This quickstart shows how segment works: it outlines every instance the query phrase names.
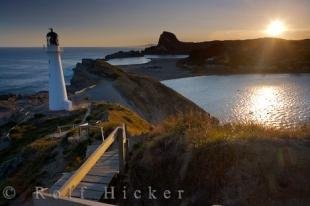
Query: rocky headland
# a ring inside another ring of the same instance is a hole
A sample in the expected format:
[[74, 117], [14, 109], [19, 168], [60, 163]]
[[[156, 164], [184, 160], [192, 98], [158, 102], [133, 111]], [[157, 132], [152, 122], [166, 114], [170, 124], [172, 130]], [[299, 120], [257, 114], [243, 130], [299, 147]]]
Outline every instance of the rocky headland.
[[118, 67], [110, 65], [106, 61], [99, 59], [95, 60], [87, 59], [83, 59], [81, 63], [78, 63], [75, 67], [70, 89], [73, 94], [72, 97], [73, 101], [103, 101], [103, 100], [124, 105], [139, 114], [148, 121], [153, 123], [157, 123], [172, 115], [190, 111], [200, 111], [205, 113], [204, 111], [192, 102], [159, 82], [149, 77], [128, 73]]
[[[157, 45], [145, 48], [140, 54], [149, 55], [174, 55], [187, 54], [189, 57], [176, 62], [176, 66], [187, 70], [193, 75], [222, 74], [259, 73], [310, 73], [310, 39], [298, 40], [288, 40], [276, 38], [264, 38], [241, 40], [232, 40], [196, 42], [184, 42], [179, 40], [175, 34], [166, 31], [161, 34]], [[143, 65], [136, 65], [136, 67], [140, 67]]]

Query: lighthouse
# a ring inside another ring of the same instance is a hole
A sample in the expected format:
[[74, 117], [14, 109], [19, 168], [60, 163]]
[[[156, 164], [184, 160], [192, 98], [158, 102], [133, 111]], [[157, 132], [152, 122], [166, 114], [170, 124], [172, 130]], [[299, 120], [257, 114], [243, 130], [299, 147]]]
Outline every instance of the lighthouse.
[[57, 33], [54, 32], [53, 29], [50, 29], [50, 33], [49, 31], [46, 36], [47, 42], [47, 46], [46, 51], [48, 55], [49, 82], [49, 109], [53, 111], [62, 110], [71, 110], [72, 108], [72, 102], [68, 100], [65, 82], [64, 79], [62, 64], [61, 59], [61, 55], [60, 55], [62, 51], [59, 46], [58, 37]]

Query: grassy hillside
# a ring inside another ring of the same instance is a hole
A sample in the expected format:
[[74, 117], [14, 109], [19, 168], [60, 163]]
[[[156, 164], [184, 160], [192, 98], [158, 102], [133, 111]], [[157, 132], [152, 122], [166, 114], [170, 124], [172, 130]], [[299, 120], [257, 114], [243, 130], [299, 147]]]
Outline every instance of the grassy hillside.
[[135, 136], [143, 134], [148, 132], [152, 129], [152, 125], [142, 118], [139, 115], [132, 111], [120, 105], [116, 104], [111, 104], [107, 103], [103, 104], [99, 103], [97, 104], [92, 105], [91, 114], [87, 119], [88, 120], [97, 120], [102, 118], [102, 116], [105, 116], [106, 120], [107, 121], [103, 121], [100, 125], [104, 128], [104, 131], [110, 131], [114, 129], [121, 124], [125, 122], [127, 130], [129, 136]]
[[[28, 200], [35, 186], [46, 186], [46, 184], [52, 184], [56, 174], [59, 172], [57, 168], [49, 171], [55, 173], [50, 176], [44, 171], [44, 167], [55, 160], [61, 144], [61, 139], [52, 138], [47, 135], [56, 132], [57, 126], [65, 124], [80, 123], [86, 110], [77, 110], [77, 111], [61, 113], [47, 114], [35, 114], [33, 118], [21, 124], [15, 126], [10, 133], [11, 145], [8, 149], [1, 151], [0, 156], [1, 166], [0, 185], [0, 189], [8, 185], [10, 185], [14, 187], [21, 200]], [[8, 203], [7, 200], [0, 199], [0, 204]], [[65, 166], [68, 163], [64, 163]]]
[[[162, 205], [210, 205], [214, 204], [233, 205], [306, 205], [310, 203], [310, 191], [309, 187], [310, 179], [310, 126], [305, 126], [300, 128], [283, 130], [268, 128], [257, 125], [222, 125], [215, 126], [203, 115], [194, 113], [171, 118], [160, 125], [146, 138], [144, 142], [135, 146], [136, 150], [130, 161], [129, 176], [129, 184], [132, 190], [150, 185], [161, 194], [167, 189], [173, 191], [184, 189], [184, 198], [180, 200], [173, 198], [169, 200], [163, 200], [162, 194], [156, 202]], [[147, 199], [146, 187], [143, 202], [139, 202], [139, 205], [150, 203]], [[133, 203], [134, 199], [127, 201]]]

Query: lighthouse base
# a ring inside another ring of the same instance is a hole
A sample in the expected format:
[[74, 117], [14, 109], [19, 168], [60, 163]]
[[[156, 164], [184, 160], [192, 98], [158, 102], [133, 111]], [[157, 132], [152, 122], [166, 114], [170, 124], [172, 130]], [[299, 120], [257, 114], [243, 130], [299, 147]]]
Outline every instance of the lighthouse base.
[[72, 109], [72, 102], [68, 100], [64, 100], [62, 103], [54, 104], [49, 104], [49, 109], [52, 111], [58, 111], [62, 110], [71, 111]]

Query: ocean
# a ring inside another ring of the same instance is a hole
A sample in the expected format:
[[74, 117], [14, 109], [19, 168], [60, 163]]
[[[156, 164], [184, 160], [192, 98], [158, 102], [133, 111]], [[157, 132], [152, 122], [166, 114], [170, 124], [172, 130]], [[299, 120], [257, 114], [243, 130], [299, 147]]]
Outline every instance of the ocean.
[[[47, 56], [43, 48], [0, 48], [0, 94], [6, 94], [10, 93], [19, 94], [29, 94], [48, 89], [48, 63]], [[117, 47], [109, 48], [93, 48], [82, 48], [63, 48], [62, 59], [66, 83], [69, 84], [71, 78], [73, 73], [72, 69], [74, 68], [77, 62], [81, 62], [81, 59], [86, 58], [103, 58], [107, 55], [121, 50], [123, 51], [143, 49], [141, 48], [131, 47], [121, 48]], [[136, 64], [145, 63], [149, 61], [145, 56], [140, 58], [128, 58], [120, 60], [113, 60], [112, 64], [116, 65], [129, 64]]]

